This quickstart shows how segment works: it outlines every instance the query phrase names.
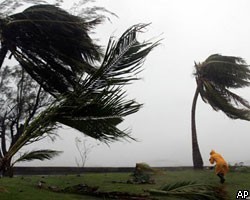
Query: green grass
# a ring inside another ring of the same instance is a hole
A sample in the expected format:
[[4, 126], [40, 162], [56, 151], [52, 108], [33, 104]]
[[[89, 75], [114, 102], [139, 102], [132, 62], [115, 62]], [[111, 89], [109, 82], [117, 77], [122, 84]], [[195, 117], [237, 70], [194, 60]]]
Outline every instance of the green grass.
[[[46, 182], [46, 185], [55, 186], [62, 188], [82, 183], [84, 183], [90, 186], [99, 186], [101, 191], [115, 191], [139, 193], [143, 193], [143, 191], [152, 188], [157, 189], [165, 184], [172, 183], [179, 181], [196, 181], [202, 183], [206, 183], [214, 185], [221, 185], [218, 178], [213, 171], [207, 170], [198, 171], [188, 170], [184, 170], [180, 171], [164, 171], [163, 173], [155, 175], [154, 178], [157, 184], [149, 185], [151, 184], [140, 185], [120, 183], [112, 183], [112, 181], [121, 182], [127, 181], [130, 177], [130, 173], [93, 173], [81, 174], [81, 176], [72, 175], [62, 176], [26, 176], [22, 177], [20, 176], [12, 178], [0, 178], [0, 189], [4, 187], [8, 192], [0, 192], [0, 200], [58, 200], [56, 199], [65, 200], [98, 200], [98, 198], [87, 196], [57, 193], [46, 190], [40, 189], [37, 186], [38, 182], [42, 180]], [[230, 172], [226, 177], [226, 182], [223, 186], [228, 192], [231, 199], [235, 199], [237, 191], [244, 189], [250, 190], [250, 174], [249, 170], [244, 170], [246, 171]]]

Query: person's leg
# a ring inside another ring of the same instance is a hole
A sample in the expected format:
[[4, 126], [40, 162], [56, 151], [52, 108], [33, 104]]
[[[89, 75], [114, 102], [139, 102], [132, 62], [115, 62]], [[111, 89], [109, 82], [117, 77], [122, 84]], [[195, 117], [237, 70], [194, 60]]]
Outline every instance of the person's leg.
[[222, 173], [218, 173], [217, 175], [220, 179], [220, 183], [222, 183], [222, 185], [225, 181], [224, 174]]

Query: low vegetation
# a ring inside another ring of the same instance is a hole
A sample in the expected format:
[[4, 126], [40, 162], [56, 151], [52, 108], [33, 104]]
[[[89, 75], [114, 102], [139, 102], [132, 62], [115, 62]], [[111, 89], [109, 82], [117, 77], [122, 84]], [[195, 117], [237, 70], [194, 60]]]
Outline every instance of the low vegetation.
[[[147, 195], [149, 190], [153, 190], [153, 191], [161, 189], [165, 184], [174, 184], [178, 182], [195, 182], [219, 187], [228, 193], [229, 199], [235, 199], [238, 190], [249, 190], [250, 186], [250, 170], [245, 170], [246, 168], [242, 171], [233, 171], [228, 174], [226, 178], [226, 182], [222, 185], [219, 183], [218, 176], [217, 178], [212, 170], [191, 170], [169, 171], [164, 171], [154, 174], [153, 177], [155, 184], [132, 184], [127, 183], [127, 180], [131, 179], [131, 173], [89, 173], [77, 175], [46, 176], [19, 176], [12, 178], [1, 178], [0, 183], [0, 199], [3, 200], [11, 199], [20, 200], [29, 200], [33, 199], [40, 200], [49, 200], [56, 199], [67, 200], [69, 199], [74, 200], [79, 199], [94, 200], [101, 199], [96, 197], [69, 193], [64, 193], [60, 190], [78, 185], [86, 185], [92, 188], [98, 187], [98, 191], [105, 193], [106, 192], [132, 193], [142, 195]], [[157, 197], [157, 199], [179, 199], [171, 196], [165, 197]]]

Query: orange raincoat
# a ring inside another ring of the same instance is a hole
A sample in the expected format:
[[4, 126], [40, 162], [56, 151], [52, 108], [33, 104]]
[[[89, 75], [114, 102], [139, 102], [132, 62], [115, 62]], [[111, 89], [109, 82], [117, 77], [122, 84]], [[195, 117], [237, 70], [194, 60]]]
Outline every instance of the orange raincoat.
[[210, 158], [209, 160], [211, 164], [215, 164], [213, 163], [216, 162], [215, 173], [218, 174], [220, 173], [224, 175], [229, 171], [229, 168], [227, 163], [221, 155], [217, 153], [213, 150], [210, 153]]

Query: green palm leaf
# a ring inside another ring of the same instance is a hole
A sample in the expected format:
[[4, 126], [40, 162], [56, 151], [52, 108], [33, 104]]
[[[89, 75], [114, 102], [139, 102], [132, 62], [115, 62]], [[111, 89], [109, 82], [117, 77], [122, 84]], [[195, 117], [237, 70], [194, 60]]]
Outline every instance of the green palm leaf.
[[225, 89], [223, 90], [217, 88], [208, 82], [204, 82], [204, 90], [200, 91], [203, 101], [209, 103], [209, 104], [213, 109], [217, 111], [221, 110], [222, 111], [229, 117], [233, 119], [239, 119], [250, 120], [250, 114], [249, 105], [247, 101], [239, 96]]
[[131, 27], [125, 31], [118, 41], [111, 37], [107, 46], [107, 48], [102, 64], [100, 68], [90, 79], [86, 81], [86, 85], [87, 84], [101, 88], [106, 87], [108, 83], [108, 85], [123, 85], [131, 81], [138, 79], [134, 76], [140, 72], [143, 63], [145, 58], [152, 49], [156, 47], [159, 43], [158, 41], [153, 43], [149, 41], [143, 42], [139, 42], [136, 37], [138, 33], [143, 31], [143, 29], [149, 24], [138, 24]]
[[41, 160], [42, 161], [47, 159], [48, 160], [49, 160], [62, 153], [61, 151], [58, 151], [46, 149], [44, 150], [37, 150], [29, 152], [26, 152], [17, 159], [13, 164], [13, 165], [18, 162], [29, 161], [37, 160]]
[[179, 182], [171, 184], [166, 185], [160, 189], [159, 190], [155, 189], [150, 189], [149, 192], [150, 194], [155, 195], [166, 196], [170, 196], [177, 197], [182, 199], [203, 200], [218, 200], [227, 199], [227, 193], [221, 188], [210, 185], [205, 184], [201, 184], [194, 182], [185, 181], [183, 182]]
[[158, 45], [158, 42], [154, 43], [146, 42], [141, 43], [137, 41], [136, 34], [143, 29], [147, 25], [139, 24], [131, 27], [121, 36], [117, 42], [112, 38], [109, 42], [103, 63], [96, 73], [86, 78], [81, 85], [76, 92], [68, 95], [66, 100], [60, 105], [59, 113], [57, 120], [59, 122], [74, 128], [90, 136], [106, 142], [116, 140], [120, 138], [130, 137], [127, 132], [119, 130], [116, 126], [123, 121], [123, 117], [135, 113], [140, 109], [141, 105], [132, 100], [125, 100], [126, 95], [122, 90], [122, 85], [129, 83], [132, 80], [136, 80], [135, 75], [139, 72], [145, 58], [154, 47]]
[[106, 142], [108, 141], [112, 141], [127, 137], [131, 138], [128, 134], [130, 133], [126, 131], [122, 131], [117, 128], [117, 125], [123, 121], [123, 117], [138, 111], [142, 105], [137, 103], [133, 100], [124, 100], [125, 96], [124, 95], [119, 88], [115, 89], [109, 89], [99, 94], [95, 95], [94, 94], [95, 98], [89, 98], [93, 96], [91, 95], [81, 96], [81, 98], [71, 99], [66, 101], [62, 104], [58, 110], [58, 116], [56, 120], [61, 123], [74, 128], [82, 132], [87, 135], [92, 137]]
[[225, 56], [214, 54], [207, 58], [203, 63], [195, 65], [196, 70], [195, 74], [199, 90], [201, 96], [203, 101], [210, 104], [214, 110], [218, 111], [220, 110], [224, 112], [227, 116], [233, 119], [239, 119], [250, 120], [250, 106], [248, 101], [228, 89], [235, 88], [241, 88], [250, 85], [250, 71], [249, 67], [243, 59], [239, 57]]
[[6, 54], [6, 50], [10, 51], [11, 53], [26, 71], [47, 91], [54, 95], [54, 96], [63, 93], [71, 91], [76, 87], [78, 78], [84, 73], [82, 72], [93, 73], [97, 70], [93, 65], [96, 61], [100, 61], [102, 55], [101, 48], [95, 44], [88, 34], [89, 30], [94, 26], [100, 23], [101, 19], [86, 21], [79, 17], [72, 15], [57, 7], [50, 5], [35, 5], [37, 6], [32, 6], [22, 12], [0, 19], [1, 41], [1, 47], [0, 62]]
[[198, 64], [195, 65], [196, 71], [196, 76], [205, 81], [205, 80], [210, 82], [214, 84], [215, 85], [220, 86], [226, 88], [241, 88], [250, 85], [250, 71], [249, 67], [246, 63], [245, 60], [239, 57], [228, 56], [224, 56], [217, 54], [216, 54], [209, 56], [203, 63], [196, 65]]

